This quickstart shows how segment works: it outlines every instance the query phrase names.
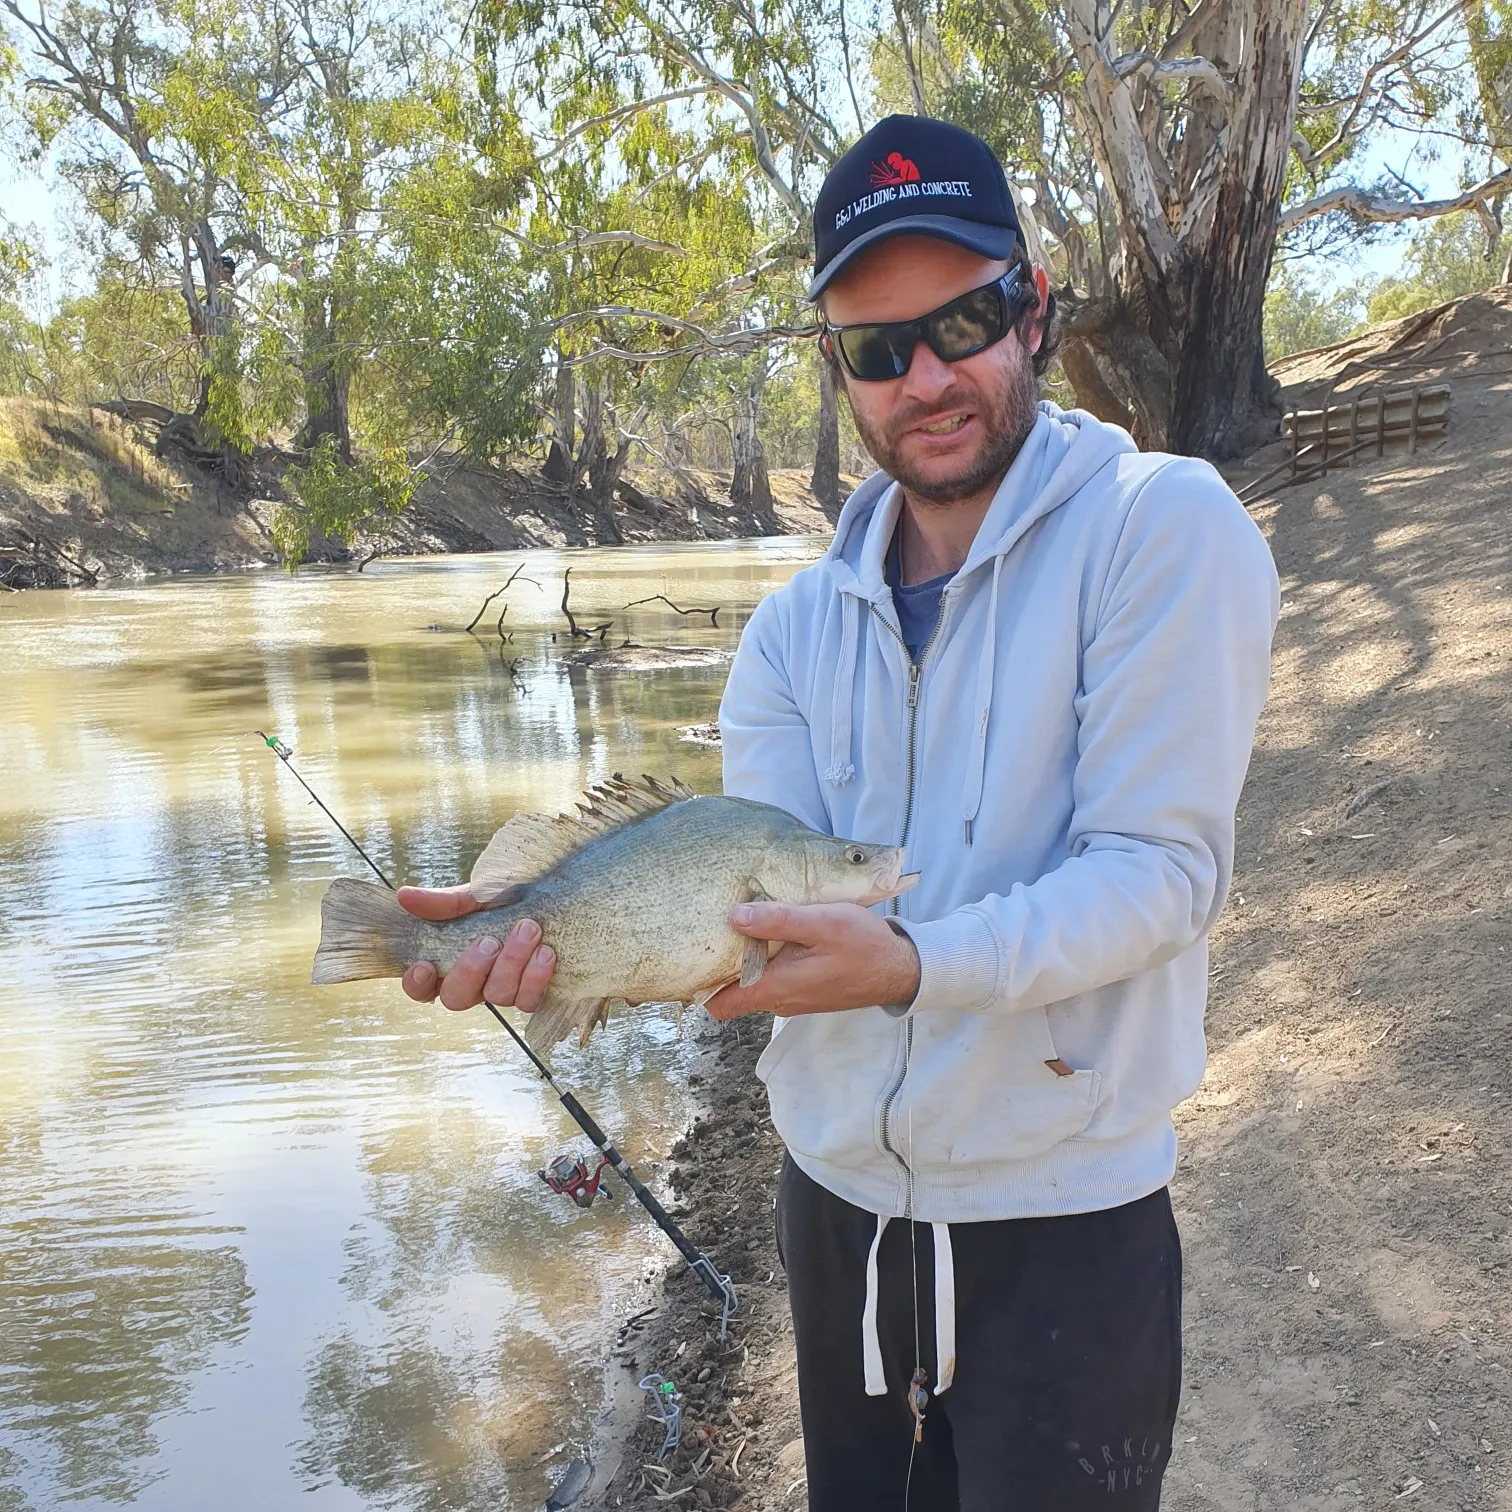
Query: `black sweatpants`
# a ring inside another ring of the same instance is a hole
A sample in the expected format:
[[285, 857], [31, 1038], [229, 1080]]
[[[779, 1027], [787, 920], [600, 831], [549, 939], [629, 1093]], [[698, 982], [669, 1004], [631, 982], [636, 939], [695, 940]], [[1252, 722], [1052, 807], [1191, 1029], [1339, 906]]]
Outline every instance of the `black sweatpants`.
[[922, 1444], [916, 1445], [905, 1392], [916, 1365], [913, 1262], [917, 1263], [919, 1363], [936, 1383], [933, 1234], [930, 1225], [902, 1222], [889, 1222], [879, 1250], [878, 1329], [888, 1394], [864, 1395], [862, 1335], [866, 1264], [877, 1218], [822, 1189], [787, 1158], [779, 1184], [777, 1231], [793, 1312], [810, 1512], [1155, 1512], [1180, 1393], [1181, 1254], [1166, 1189], [1123, 1207], [1080, 1215], [950, 1225], [956, 1292], [956, 1368], [953, 1384], [926, 1409]]

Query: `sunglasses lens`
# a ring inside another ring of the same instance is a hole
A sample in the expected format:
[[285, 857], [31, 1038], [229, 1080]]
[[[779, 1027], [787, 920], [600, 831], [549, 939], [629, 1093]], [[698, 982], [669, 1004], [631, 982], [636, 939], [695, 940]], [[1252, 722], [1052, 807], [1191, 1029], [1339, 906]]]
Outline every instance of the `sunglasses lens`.
[[848, 365], [855, 376], [865, 381], [880, 381], [895, 378], [906, 372], [911, 356], [911, 344], [908, 350], [902, 350], [902, 342], [895, 328], [885, 325], [852, 327], [836, 332], [836, 340]]
[[932, 316], [929, 322], [930, 345], [942, 361], [958, 361], [998, 342], [1006, 332], [1006, 301], [995, 284], [989, 288], [971, 291]]
[[915, 345], [922, 337], [941, 361], [959, 361], [999, 342], [1009, 329], [1012, 300], [1022, 281], [1017, 268], [1006, 279], [967, 293], [917, 321], [831, 328], [832, 337], [853, 377], [865, 381], [884, 381], [902, 376], [909, 369]]

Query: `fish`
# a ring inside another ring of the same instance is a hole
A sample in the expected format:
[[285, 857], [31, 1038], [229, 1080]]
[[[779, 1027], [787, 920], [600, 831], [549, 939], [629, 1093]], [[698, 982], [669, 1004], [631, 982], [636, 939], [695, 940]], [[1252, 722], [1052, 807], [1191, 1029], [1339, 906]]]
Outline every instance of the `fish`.
[[582, 1047], [610, 1012], [652, 1002], [702, 1006], [726, 985], [756, 983], [781, 944], [744, 937], [727, 922], [731, 907], [749, 901], [876, 904], [915, 885], [920, 874], [903, 872], [903, 848], [838, 838], [816, 831], [776, 806], [728, 796], [697, 796], [679, 781], [616, 776], [589, 789], [574, 815], [516, 814], [495, 834], [472, 868], [469, 886], [483, 908], [457, 919], [434, 923], [407, 914], [388, 887], [345, 877], [333, 882], [322, 899], [321, 934], [311, 977], [316, 985], [399, 976], [412, 964], [429, 960], [445, 975], [468, 946], [486, 934], [503, 940], [518, 919], [534, 919], [557, 959], [543, 1002], [530, 1016], [524, 1038], [540, 1054], [576, 1030]]

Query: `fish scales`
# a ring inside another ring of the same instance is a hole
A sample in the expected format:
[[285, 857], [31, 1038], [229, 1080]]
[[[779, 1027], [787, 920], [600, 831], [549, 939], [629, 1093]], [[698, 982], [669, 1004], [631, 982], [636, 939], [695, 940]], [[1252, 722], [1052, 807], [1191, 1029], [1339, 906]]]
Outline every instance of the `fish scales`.
[[486, 934], [503, 939], [519, 919], [534, 919], [558, 958], [551, 985], [525, 1031], [533, 1048], [543, 1049], [575, 1030], [583, 1042], [613, 1001], [703, 1003], [725, 984], [758, 979], [772, 945], [750, 941], [729, 926], [728, 911], [739, 902], [765, 898], [798, 903], [850, 901], [866, 905], [897, 894], [917, 879], [901, 876], [901, 849], [822, 835], [776, 807], [733, 798], [692, 796], [681, 784], [618, 778], [591, 791], [576, 816], [518, 816], [496, 834], [474, 868], [472, 887], [488, 906], [456, 920], [430, 923], [405, 914], [389, 890], [344, 878], [333, 884], [322, 905], [322, 941], [313, 972], [316, 983], [398, 975], [417, 961], [432, 961], [444, 975], [469, 945]]

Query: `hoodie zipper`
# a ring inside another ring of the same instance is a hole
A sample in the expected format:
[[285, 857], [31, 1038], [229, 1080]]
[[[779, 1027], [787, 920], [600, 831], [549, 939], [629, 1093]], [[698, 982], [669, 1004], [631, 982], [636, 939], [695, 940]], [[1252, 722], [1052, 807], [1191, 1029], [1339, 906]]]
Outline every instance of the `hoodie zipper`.
[[[907, 717], [906, 780], [904, 817], [898, 846], [906, 846], [910, 835], [915, 803], [915, 787], [917, 764], [916, 735], [923, 666], [945, 617], [945, 601], [943, 596], [934, 626], [920, 651], [917, 661], [912, 658], [900, 632], [880, 612], [875, 603], [868, 604], [872, 613], [898, 643], [909, 663], [909, 676], [906, 700]], [[905, 1079], [911, 1057], [914, 1023], [911, 1015], [904, 1022], [905, 1040], [903, 1063], [885, 1094], [881, 1118], [881, 1135], [883, 1146], [899, 1163], [906, 1175], [905, 1219], [912, 1221], [913, 1175], [911, 1167], [891, 1142], [890, 1115]], [[895, 917], [899, 911], [898, 899], [894, 897], [889, 904], [889, 913]]]

